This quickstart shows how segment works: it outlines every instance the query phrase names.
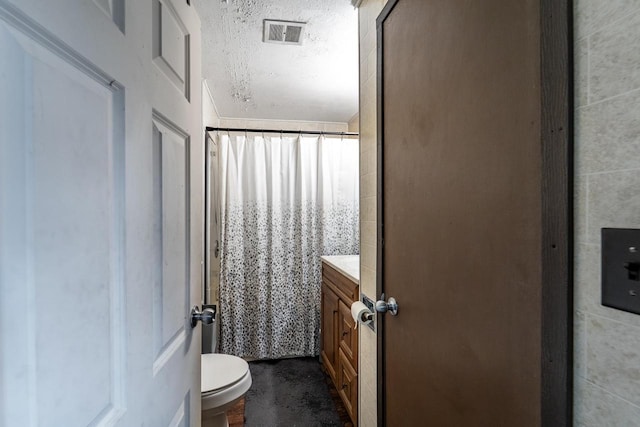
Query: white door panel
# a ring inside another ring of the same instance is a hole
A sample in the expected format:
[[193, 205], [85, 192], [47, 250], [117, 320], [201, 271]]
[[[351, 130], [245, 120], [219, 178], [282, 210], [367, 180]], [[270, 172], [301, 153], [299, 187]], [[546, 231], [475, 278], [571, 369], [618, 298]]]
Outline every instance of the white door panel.
[[[122, 246], [122, 190], [114, 174], [123, 166], [122, 141], [113, 137], [122, 134], [121, 121], [114, 118], [114, 109], [122, 113], [122, 99], [107, 81], [90, 76], [19, 32], [2, 25], [0, 29], [3, 62], [0, 66], [15, 90], [15, 97], [2, 96], [5, 133], [3, 139], [2, 165], [3, 175], [3, 212], [10, 213], [3, 224], [2, 255], [3, 287], [2, 291], [4, 378], [6, 407], [19, 419], [31, 419], [35, 424], [60, 425], [73, 418], [85, 425], [122, 409], [122, 383], [123, 365], [121, 355], [123, 325], [121, 252]], [[64, 393], [57, 393], [61, 384], [74, 384]], [[15, 394], [12, 385], [20, 384], [24, 394]], [[11, 270], [19, 275], [4, 276]], [[66, 108], [58, 107], [62, 98]]]
[[165, 75], [188, 100], [189, 94], [189, 81], [188, 76], [190, 64], [189, 65], [190, 35], [174, 6], [174, 2], [170, 0], [153, 0], [153, 55], [155, 64], [160, 68]]
[[183, 61], [181, 91], [158, 65], [153, 54], [153, 2], [127, 2], [111, 0], [45, 2], [36, 0], [8, 2], [0, 0], [0, 131], [0, 381], [0, 426], [171, 425], [199, 425], [200, 398], [199, 383], [199, 328], [192, 330], [188, 324], [188, 307], [201, 301], [203, 145], [200, 140], [200, 94], [189, 87], [189, 81], [199, 81], [199, 24], [195, 11], [181, 2], [172, 6], [173, 18], [179, 17], [182, 35], [186, 37], [180, 58], [176, 34], [164, 44], [175, 50], [166, 61]]
[[156, 222], [156, 235], [158, 239], [154, 256], [155, 264], [160, 266], [161, 276], [154, 281], [154, 346], [156, 353], [154, 364], [154, 375], [175, 352], [182, 348], [186, 337], [187, 327], [184, 321], [184, 313], [189, 311], [190, 289], [174, 285], [189, 281], [189, 209], [187, 196], [189, 189], [189, 139], [186, 133], [172, 125], [167, 119], [156, 114], [153, 121], [154, 131], [153, 138], [154, 184], [154, 211], [158, 214]]

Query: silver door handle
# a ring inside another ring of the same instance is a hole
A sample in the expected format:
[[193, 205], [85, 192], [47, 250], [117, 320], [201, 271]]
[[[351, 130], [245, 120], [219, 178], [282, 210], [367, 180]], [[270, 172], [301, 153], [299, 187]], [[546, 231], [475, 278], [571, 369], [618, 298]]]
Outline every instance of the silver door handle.
[[386, 301], [384, 301], [385, 296], [382, 293], [381, 299], [376, 302], [375, 307], [376, 311], [380, 313], [384, 313], [388, 312], [395, 317], [398, 313], [398, 306], [397, 302], [395, 298], [391, 297]]
[[194, 328], [200, 320], [203, 324], [210, 324], [214, 322], [215, 318], [215, 313], [213, 309], [209, 308], [205, 308], [204, 310], [200, 311], [197, 305], [194, 305], [191, 310], [190, 316], [191, 322], [191, 327]]

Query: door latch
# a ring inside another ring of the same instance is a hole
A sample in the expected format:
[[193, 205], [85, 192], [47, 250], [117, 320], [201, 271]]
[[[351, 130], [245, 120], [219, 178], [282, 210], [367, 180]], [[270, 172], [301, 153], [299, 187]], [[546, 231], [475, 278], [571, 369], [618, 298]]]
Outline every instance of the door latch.
[[396, 316], [398, 312], [398, 306], [397, 302], [394, 297], [390, 297], [386, 302], [384, 292], [381, 296], [381, 299], [376, 302], [375, 307], [376, 311], [380, 313], [384, 313], [389, 312], [391, 315]]
[[210, 308], [206, 308], [200, 311], [197, 305], [194, 305], [191, 310], [190, 315], [190, 319], [191, 319], [190, 323], [192, 328], [196, 326], [198, 321], [200, 321], [204, 324], [210, 324], [214, 322], [215, 318], [215, 311]]

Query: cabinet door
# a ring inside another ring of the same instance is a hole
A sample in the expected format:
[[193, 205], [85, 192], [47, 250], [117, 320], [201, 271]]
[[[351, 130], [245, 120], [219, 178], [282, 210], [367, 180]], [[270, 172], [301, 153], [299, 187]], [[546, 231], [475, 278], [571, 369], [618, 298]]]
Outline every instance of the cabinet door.
[[358, 346], [357, 329], [355, 329], [355, 323], [351, 315], [351, 311], [350, 306], [348, 306], [341, 300], [339, 301], [338, 326], [338, 334], [339, 346], [342, 351], [354, 368], [357, 368], [357, 360], [358, 356], [357, 354]]
[[338, 392], [353, 423], [357, 426], [357, 404], [358, 400], [357, 393], [358, 389], [357, 374], [355, 370], [342, 350], [343, 349], [339, 349], [338, 371], [337, 386]]
[[323, 282], [322, 287], [321, 312], [322, 331], [321, 329], [322, 345], [321, 356], [325, 367], [334, 381], [336, 380], [338, 338], [337, 334], [338, 328], [338, 309], [339, 297]]

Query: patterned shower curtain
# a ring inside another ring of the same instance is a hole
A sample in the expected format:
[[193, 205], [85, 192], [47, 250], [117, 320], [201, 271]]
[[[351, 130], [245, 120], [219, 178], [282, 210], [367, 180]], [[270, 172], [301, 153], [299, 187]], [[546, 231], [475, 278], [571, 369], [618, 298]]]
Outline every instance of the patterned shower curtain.
[[225, 133], [216, 135], [220, 154], [221, 192], [221, 270], [220, 274], [221, 352], [258, 359], [318, 355], [319, 349], [321, 266], [320, 255], [359, 254], [359, 203], [358, 140], [344, 138], [296, 136], [290, 137]]

